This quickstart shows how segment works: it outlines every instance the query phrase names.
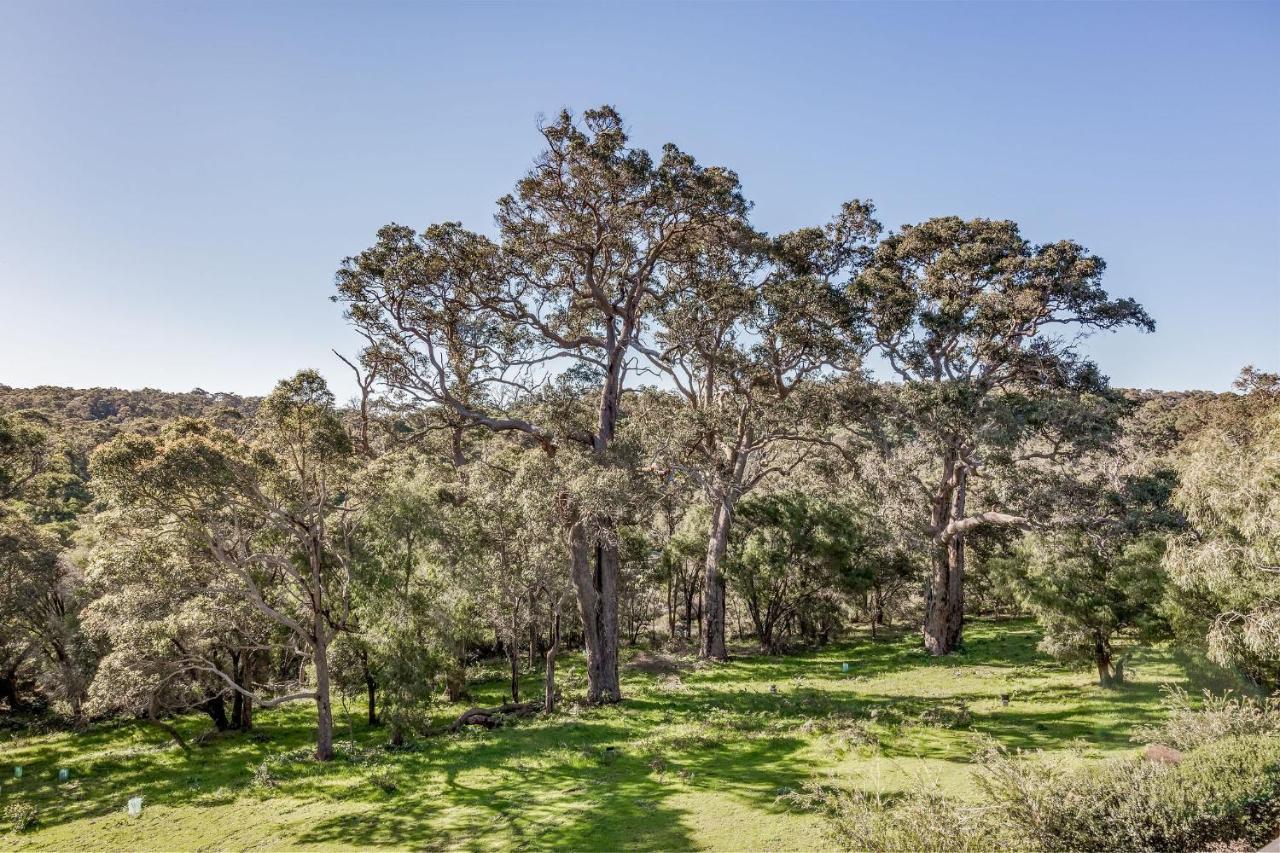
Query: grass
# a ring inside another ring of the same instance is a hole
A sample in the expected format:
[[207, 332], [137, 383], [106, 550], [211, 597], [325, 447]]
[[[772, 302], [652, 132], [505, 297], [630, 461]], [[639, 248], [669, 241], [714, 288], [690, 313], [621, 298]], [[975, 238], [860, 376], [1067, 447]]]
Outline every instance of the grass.
[[[925, 774], [960, 796], [971, 791], [969, 758], [989, 739], [1020, 749], [1081, 750], [1088, 757], [1132, 751], [1131, 729], [1158, 721], [1161, 684], [1186, 683], [1187, 673], [1166, 649], [1147, 650], [1130, 661], [1131, 682], [1120, 690], [1100, 690], [1086, 670], [1059, 665], [1035, 651], [1038, 634], [1030, 621], [973, 621], [964, 653], [940, 660], [925, 656], [914, 633], [872, 641], [862, 636], [824, 650], [784, 657], [743, 657], [715, 666], [638, 653], [624, 671], [625, 704], [607, 709], [576, 708], [490, 732], [479, 730], [421, 740], [412, 750], [389, 752], [380, 747], [386, 732], [363, 724], [358, 700], [339, 714], [339, 759], [325, 765], [308, 759], [314, 717], [304, 705], [258, 714], [256, 732], [214, 737], [185, 756], [157, 731], [130, 724], [103, 725], [86, 732], [0, 739], [1, 807], [20, 799], [39, 808], [38, 824], [29, 831], [0, 836], [0, 849], [404, 848], [737, 849], [818, 849], [827, 846], [818, 817], [786, 808], [776, 798], [811, 776], [833, 774], [844, 782], [900, 789]], [[582, 660], [565, 657], [566, 697], [581, 693]], [[504, 686], [497, 677], [474, 688], [476, 703], [499, 702]], [[180, 720], [184, 733], [194, 738], [210, 727], [206, 717]], [[125, 800], [141, 794], [146, 802], [140, 818], [126, 815]], [[441, 705], [436, 716], [441, 723], [462, 708]], [[61, 767], [71, 770], [68, 784], [56, 781]], [[12, 779], [12, 764], [25, 767], [22, 780]], [[525, 688], [536, 696], [536, 673]]]

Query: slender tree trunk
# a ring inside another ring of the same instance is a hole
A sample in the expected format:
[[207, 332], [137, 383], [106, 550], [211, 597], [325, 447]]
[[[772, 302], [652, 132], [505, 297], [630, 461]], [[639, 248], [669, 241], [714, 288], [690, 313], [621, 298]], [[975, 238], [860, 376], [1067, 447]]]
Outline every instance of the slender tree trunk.
[[510, 691], [513, 703], [517, 703], [520, 701], [519, 694], [519, 655], [518, 646], [513, 642], [508, 644], [508, 655], [510, 666]]
[[722, 570], [734, 509], [732, 499], [727, 497], [717, 502], [714, 510], [704, 566], [703, 610], [703, 626], [700, 656], [705, 659], [727, 660], [726, 639], [725, 580]]
[[556, 656], [559, 650], [560, 640], [560, 609], [556, 607], [553, 614], [551, 630], [551, 643], [546, 654], [545, 663], [544, 694], [544, 712], [549, 715], [555, 712], [555, 678]]
[[[232, 690], [231, 728], [242, 729], [243, 708], [245, 697], [239, 690]], [[232, 653], [232, 674], [234, 682], [244, 689], [248, 689], [244, 675], [244, 665], [243, 660], [245, 653]]]
[[371, 727], [378, 726], [379, 722], [376, 705], [376, 696], [377, 684], [371, 675], [366, 674], [365, 678], [365, 682], [367, 693], [367, 724]]
[[[328, 639], [325, 634], [326, 630], [323, 625], [317, 624], [313, 653], [316, 686], [317, 726], [317, 739], [315, 757], [317, 761], [327, 761], [333, 759], [333, 724], [330, 697], [330, 676], [327, 656], [328, 646]], [[321, 618], [317, 615], [316, 620], [318, 624]]]

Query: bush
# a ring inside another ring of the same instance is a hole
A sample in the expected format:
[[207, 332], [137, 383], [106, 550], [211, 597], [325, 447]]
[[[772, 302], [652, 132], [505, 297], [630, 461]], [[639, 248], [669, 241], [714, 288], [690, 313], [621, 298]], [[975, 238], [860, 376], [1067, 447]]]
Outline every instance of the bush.
[[1027, 850], [1026, 844], [1010, 834], [999, 814], [988, 805], [964, 803], [943, 794], [935, 783], [921, 783], [920, 788], [897, 795], [809, 783], [801, 791], [785, 794], [780, 800], [823, 814], [828, 818], [828, 831], [834, 845], [841, 849], [889, 853], [893, 851], [920, 851], [926, 853], [986, 853], [992, 850]]
[[38, 809], [34, 804], [22, 799], [14, 799], [4, 807], [4, 821], [9, 825], [12, 832], [18, 833], [23, 832], [35, 825], [38, 818]]
[[392, 769], [384, 767], [373, 770], [368, 778], [370, 783], [376, 788], [385, 794], [390, 794], [395, 793], [398, 789], [398, 778]]
[[1195, 708], [1186, 692], [1179, 687], [1167, 690], [1163, 705], [1168, 713], [1165, 722], [1161, 726], [1137, 729], [1134, 737], [1142, 742], [1165, 744], [1186, 751], [1230, 737], [1252, 735], [1280, 735], [1280, 698], [1258, 699], [1232, 696], [1229, 691], [1221, 696], [1215, 696], [1206, 691], [1201, 705]]
[[271, 768], [271, 764], [269, 760], [265, 760], [251, 768], [252, 774], [252, 783], [255, 787], [262, 788], [273, 788], [278, 785], [278, 781], [274, 775]]
[[1000, 753], [987, 759], [980, 781], [992, 805], [1001, 809], [1019, 834], [1042, 850], [1083, 849], [1105, 851], [1204, 849], [1215, 842], [1247, 841], [1255, 845], [1267, 842], [1280, 826], [1280, 743], [1269, 737], [1251, 736], [1225, 739], [1188, 752], [1178, 765], [1133, 758], [1110, 761], [1099, 766], [1067, 768], [1061, 762], [1026, 761]]
[[876, 851], [917, 850], [923, 851], [1034, 850], [1147, 851], [1258, 848], [1280, 831], [1280, 739], [1261, 734], [1226, 738], [1191, 750], [1176, 764], [1129, 758], [1082, 766], [1037, 755], [1033, 760], [996, 749], [980, 758], [979, 786], [985, 797], [978, 804], [947, 797], [933, 784], [921, 784], [904, 794], [891, 795], [812, 784], [782, 799], [827, 815], [833, 841], [842, 848]]

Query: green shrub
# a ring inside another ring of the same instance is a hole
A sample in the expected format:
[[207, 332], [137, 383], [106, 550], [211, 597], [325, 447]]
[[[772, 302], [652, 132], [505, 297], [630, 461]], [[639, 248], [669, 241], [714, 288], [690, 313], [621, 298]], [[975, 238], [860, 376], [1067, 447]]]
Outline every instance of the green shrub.
[[1166, 691], [1166, 698], [1162, 703], [1168, 715], [1161, 726], [1140, 728], [1135, 733], [1135, 739], [1148, 743], [1161, 743], [1183, 750], [1189, 750], [1230, 737], [1249, 735], [1280, 735], [1280, 698], [1258, 699], [1231, 695], [1229, 691], [1217, 697], [1206, 691], [1200, 706], [1194, 706], [1185, 690], [1176, 687]]
[[1223, 849], [1223, 845], [1255, 849], [1280, 831], [1280, 738], [1251, 735], [1223, 739], [1187, 752], [1177, 765], [1132, 757], [1081, 766], [1062, 759], [1015, 755], [997, 749], [980, 757], [979, 786], [985, 798], [976, 804], [945, 796], [934, 783], [920, 782], [913, 790], [894, 795], [813, 784], [782, 799], [827, 816], [832, 840], [842, 848], [875, 851], [917, 850], [922, 851], [1032, 850], [1147, 851]]
[[278, 780], [274, 775], [271, 768], [271, 761], [265, 760], [255, 766], [251, 766], [252, 778], [252, 783], [255, 787], [262, 788], [275, 788], [278, 784]]
[[38, 809], [34, 804], [22, 799], [15, 799], [7, 803], [4, 809], [4, 820], [9, 826], [12, 832], [18, 833], [23, 832], [35, 825], [38, 818]]
[[1069, 768], [1059, 761], [1027, 761], [1001, 754], [987, 758], [980, 781], [992, 805], [999, 808], [1020, 835], [1042, 850], [1201, 850], [1216, 842], [1247, 841], [1252, 844], [1266, 843], [1280, 826], [1280, 742], [1268, 737], [1252, 736], [1224, 739], [1188, 752], [1178, 765], [1133, 758], [1110, 761], [1097, 766]]
[[374, 770], [368, 778], [370, 783], [376, 788], [386, 794], [390, 794], [394, 793], [398, 790], [399, 784], [398, 777], [391, 768], [383, 767]]
[[1011, 834], [998, 813], [988, 805], [966, 803], [944, 795], [935, 783], [921, 782], [918, 789], [896, 795], [810, 783], [800, 791], [785, 794], [780, 799], [793, 805], [825, 815], [828, 820], [827, 829], [833, 843], [837, 848], [884, 853], [895, 851], [919, 851], [923, 853], [986, 853], [993, 850], [1017, 850], [1028, 848]]

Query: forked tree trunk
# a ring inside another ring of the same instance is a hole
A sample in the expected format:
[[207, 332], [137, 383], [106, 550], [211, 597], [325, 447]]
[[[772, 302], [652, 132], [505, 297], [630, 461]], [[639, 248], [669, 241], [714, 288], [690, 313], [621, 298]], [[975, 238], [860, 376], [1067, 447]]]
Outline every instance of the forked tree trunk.
[[1104, 642], [1100, 636], [1096, 636], [1094, 650], [1095, 661], [1099, 679], [1099, 686], [1106, 688], [1113, 686], [1116, 682], [1113, 676], [1111, 656], [1111, 652], [1108, 644]]
[[588, 683], [587, 704], [601, 704], [617, 702], [621, 698], [618, 664], [617, 584], [618, 576], [618, 557], [616, 545], [606, 541], [607, 537], [601, 534], [594, 543], [589, 542], [584, 524], [578, 520], [571, 525], [569, 532], [572, 574], [583, 627], [583, 637], [586, 650]]

